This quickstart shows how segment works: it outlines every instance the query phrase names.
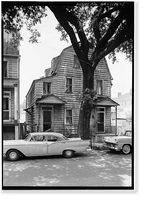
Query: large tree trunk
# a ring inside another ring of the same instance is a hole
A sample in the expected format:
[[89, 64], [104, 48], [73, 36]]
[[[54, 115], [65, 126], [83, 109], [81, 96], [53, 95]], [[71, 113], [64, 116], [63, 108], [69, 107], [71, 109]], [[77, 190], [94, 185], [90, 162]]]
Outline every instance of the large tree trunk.
[[[84, 140], [86, 140], [90, 138], [90, 118], [92, 107], [89, 100], [86, 98], [85, 97], [86, 94], [83, 94], [83, 99], [81, 103], [80, 111], [79, 116], [78, 131], [78, 135]], [[94, 89], [94, 69], [89, 66], [85, 65], [85, 68], [83, 70], [83, 92], [87, 90], [85, 89], [89, 89], [88, 92]]]

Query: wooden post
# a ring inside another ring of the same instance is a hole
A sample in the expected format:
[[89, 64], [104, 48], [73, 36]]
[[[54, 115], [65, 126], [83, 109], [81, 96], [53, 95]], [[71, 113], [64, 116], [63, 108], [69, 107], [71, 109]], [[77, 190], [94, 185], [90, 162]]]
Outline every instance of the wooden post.
[[19, 139], [19, 118], [18, 115], [19, 117], [18, 108], [18, 102], [19, 104], [18, 97], [18, 86], [16, 83], [14, 86], [14, 113], [15, 127], [15, 139]]
[[116, 119], [116, 126], [115, 135], [117, 135], [117, 106], [115, 106]]

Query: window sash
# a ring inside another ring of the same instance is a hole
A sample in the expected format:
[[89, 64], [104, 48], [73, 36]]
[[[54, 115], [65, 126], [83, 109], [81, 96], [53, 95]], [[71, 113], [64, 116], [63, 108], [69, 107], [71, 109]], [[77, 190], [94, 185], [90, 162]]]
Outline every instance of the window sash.
[[72, 92], [73, 81], [72, 78], [66, 78], [66, 92]]
[[102, 95], [103, 93], [103, 80], [97, 80], [96, 83], [96, 88], [97, 94]]
[[72, 110], [66, 110], [66, 124], [67, 124], [71, 125], [72, 123]]
[[51, 94], [51, 83], [48, 83], [44, 82], [43, 85], [43, 94]]
[[6, 120], [10, 120], [11, 114], [11, 103], [10, 96], [10, 92], [6, 92], [8, 93], [4, 92], [3, 101], [3, 119]]

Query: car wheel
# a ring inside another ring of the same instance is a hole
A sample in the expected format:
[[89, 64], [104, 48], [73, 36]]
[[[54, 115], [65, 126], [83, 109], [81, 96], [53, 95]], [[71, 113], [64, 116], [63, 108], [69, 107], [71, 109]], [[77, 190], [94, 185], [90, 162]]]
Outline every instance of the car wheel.
[[15, 150], [9, 150], [7, 154], [6, 155], [7, 160], [11, 161], [15, 161], [19, 159], [20, 155], [19, 151]]
[[73, 157], [74, 153], [72, 150], [66, 150], [63, 152], [63, 156], [69, 158]]
[[125, 154], [129, 154], [131, 152], [131, 148], [130, 145], [124, 145], [122, 149], [123, 153]]

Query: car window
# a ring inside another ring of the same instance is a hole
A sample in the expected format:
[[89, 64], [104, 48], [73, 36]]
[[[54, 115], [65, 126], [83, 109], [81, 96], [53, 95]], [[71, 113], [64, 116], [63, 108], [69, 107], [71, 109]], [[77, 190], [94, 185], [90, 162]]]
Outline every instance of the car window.
[[31, 141], [36, 141], [37, 142], [44, 141], [45, 140], [45, 136], [41, 135], [35, 135], [37, 136], [33, 136], [31, 139]]
[[132, 136], [132, 132], [130, 131], [126, 131], [125, 135], [131, 137]]
[[46, 136], [46, 141], [54, 142], [59, 141], [61, 141], [61, 138], [51, 135], [47, 135], [49, 136]]
[[30, 135], [29, 133], [24, 140], [27, 141], [29, 141], [31, 136]]

